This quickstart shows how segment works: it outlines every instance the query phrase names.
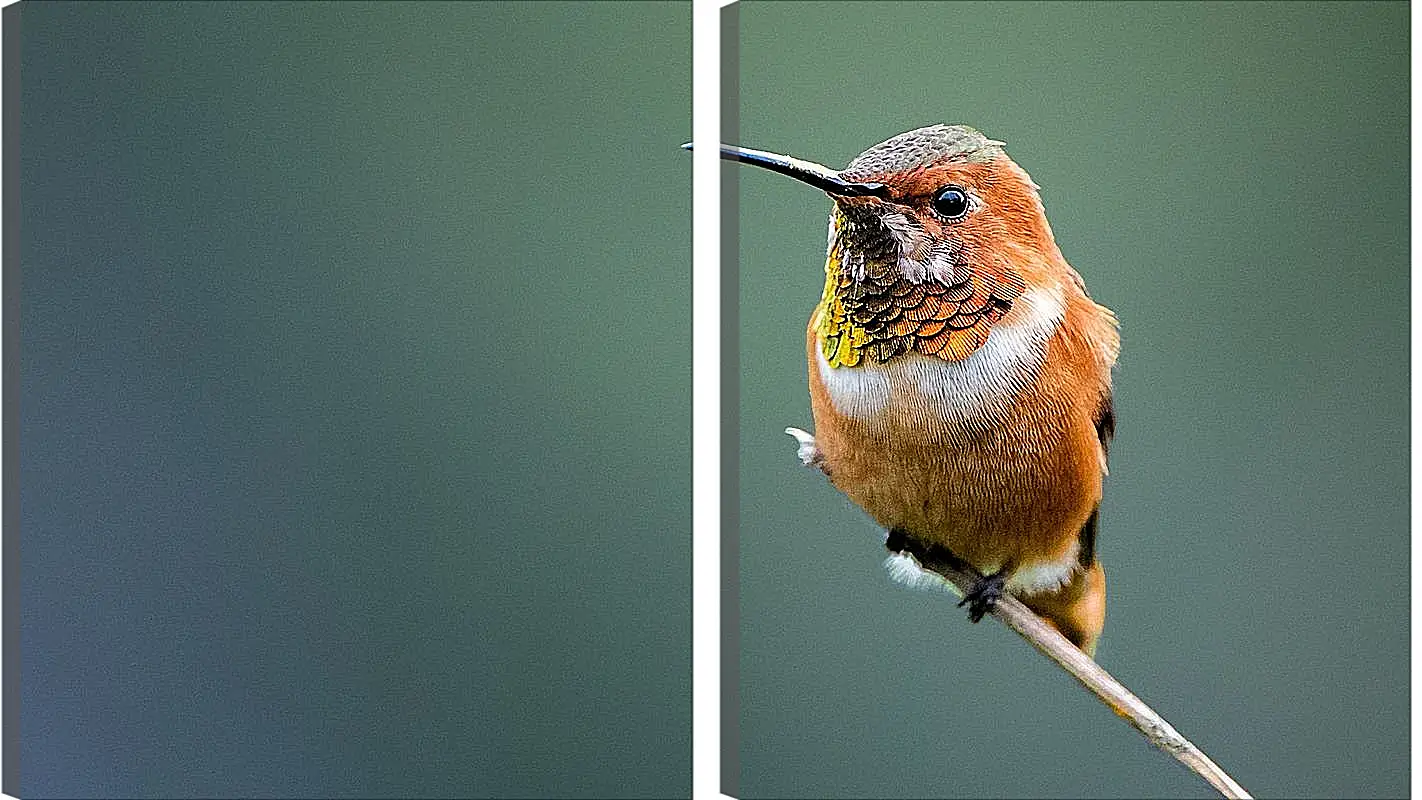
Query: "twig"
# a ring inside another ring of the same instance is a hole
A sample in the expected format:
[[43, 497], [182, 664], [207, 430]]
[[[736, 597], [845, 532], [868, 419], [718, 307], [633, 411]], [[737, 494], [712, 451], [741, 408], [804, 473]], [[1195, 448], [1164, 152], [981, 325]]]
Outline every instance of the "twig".
[[[1209, 783], [1225, 798], [1251, 798], [1250, 794], [1199, 749], [1134, 694], [1015, 597], [1005, 594], [990, 613], [1066, 671], [1145, 736], [1149, 742], [1172, 756]], [[910, 542], [905, 551], [914, 557], [921, 567], [940, 576], [955, 586], [960, 594], [965, 593], [979, 577], [972, 568], [943, 550], [929, 550]]]

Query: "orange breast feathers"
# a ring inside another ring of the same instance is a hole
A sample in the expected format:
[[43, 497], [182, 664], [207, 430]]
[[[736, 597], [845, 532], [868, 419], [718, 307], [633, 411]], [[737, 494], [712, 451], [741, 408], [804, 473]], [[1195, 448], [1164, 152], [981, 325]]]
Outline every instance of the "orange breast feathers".
[[[1078, 278], [1064, 263], [1057, 281], [1035, 281], [999, 312], [982, 310], [971, 325], [952, 329], [954, 315], [943, 321], [928, 315], [914, 325], [895, 326], [917, 306], [902, 301], [899, 314], [884, 327], [895, 339], [871, 339], [860, 344], [860, 357], [851, 363], [840, 356], [845, 346], [824, 333], [843, 308], [831, 294], [821, 302], [806, 333], [816, 446], [832, 482], [888, 529], [903, 529], [925, 542], [944, 546], [985, 573], [1013, 570], [1019, 588], [1033, 590], [1036, 583], [1064, 582], [1076, 562], [1079, 533], [1100, 500], [1106, 455], [1095, 425], [1109, 396], [1109, 375], [1119, 347], [1114, 315], [1087, 298]], [[925, 353], [943, 330], [971, 331], [974, 339], [965, 354]], [[870, 327], [849, 316], [838, 334]], [[904, 297], [935, 297], [920, 285]]]

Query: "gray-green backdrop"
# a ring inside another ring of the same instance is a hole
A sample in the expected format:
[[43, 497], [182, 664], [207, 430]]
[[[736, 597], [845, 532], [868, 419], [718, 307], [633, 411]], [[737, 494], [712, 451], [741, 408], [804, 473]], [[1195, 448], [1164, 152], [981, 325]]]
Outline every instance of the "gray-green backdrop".
[[[1123, 350], [1116, 377], [1118, 424], [1099, 544], [1108, 575], [1108, 621], [1098, 658], [1259, 796], [1381, 798], [1409, 791], [1408, 446], [1409, 146], [1408, 8], [1406, 4], [876, 4], [740, 3], [740, 143], [841, 166], [863, 148], [909, 128], [941, 122], [970, 124], [1001, 140], [1038, 183], [1062, 251], [1122, 322]], [[1208, 790], [996, 622], [971, 627], [948, 597], [909, 592], [883, 576], [880, 538], [871, 521], [796, 459], [785, 425], [810, 426], [803, 348], [804, 324], [821, 291], [826, 197], [778, 175], [742, 168], [740, 176], [740, 784], [745, 797], [1210, 796]]]
[[20, 471], [22, 600], [20, 785], [4, 788], [23, 797], [588, 797], [685, 795], [690, 786], [689, 285], [689, 119], [689, 3], [265, 4], [39, 4], [22, 6]]

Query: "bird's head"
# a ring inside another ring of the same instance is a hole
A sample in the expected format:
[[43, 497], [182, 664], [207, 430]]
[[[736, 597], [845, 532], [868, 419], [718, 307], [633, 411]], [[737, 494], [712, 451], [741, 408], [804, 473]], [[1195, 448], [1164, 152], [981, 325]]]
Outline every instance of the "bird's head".
[[858, 329], [871, 353], [883, 361], [910, 348], [956, 361], [983, 343], [989, 327], [1012, 309], [1013, 302], [1030, 287], [1053, 287], [1071, 272], [1056, 246], [1035, 186], [1028, 174], [1006, 155], [1002, 144], [967, 126], [936, 125], [906, 132], [866, 149], [841, 171], [787, 156], [723, 145], [722, 156], [789, 175], [827, 193], [835, 203], [830, 218], [825, 304], [844, 320], [826, 323], [827, 348], [835, 346], [836, 330]]

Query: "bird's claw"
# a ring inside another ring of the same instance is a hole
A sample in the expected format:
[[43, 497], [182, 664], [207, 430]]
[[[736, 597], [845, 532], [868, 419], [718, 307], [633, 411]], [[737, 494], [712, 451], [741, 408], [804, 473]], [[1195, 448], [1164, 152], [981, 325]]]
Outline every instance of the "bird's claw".
[[898, 528], [894, 528], [889, 530], [886, 536], [885, 543], [886, 548], [892, 553], [899, 553], [905, 551], [908, 547], [908, 534], [902, 529]]
[[977, 623], [990, 611], [994, 608], [1005, 592], [1006, 579], [1003, 573], [999, 573], [979, 578], [958, 603], [958, 607], [968, 606], [970, 622]]

